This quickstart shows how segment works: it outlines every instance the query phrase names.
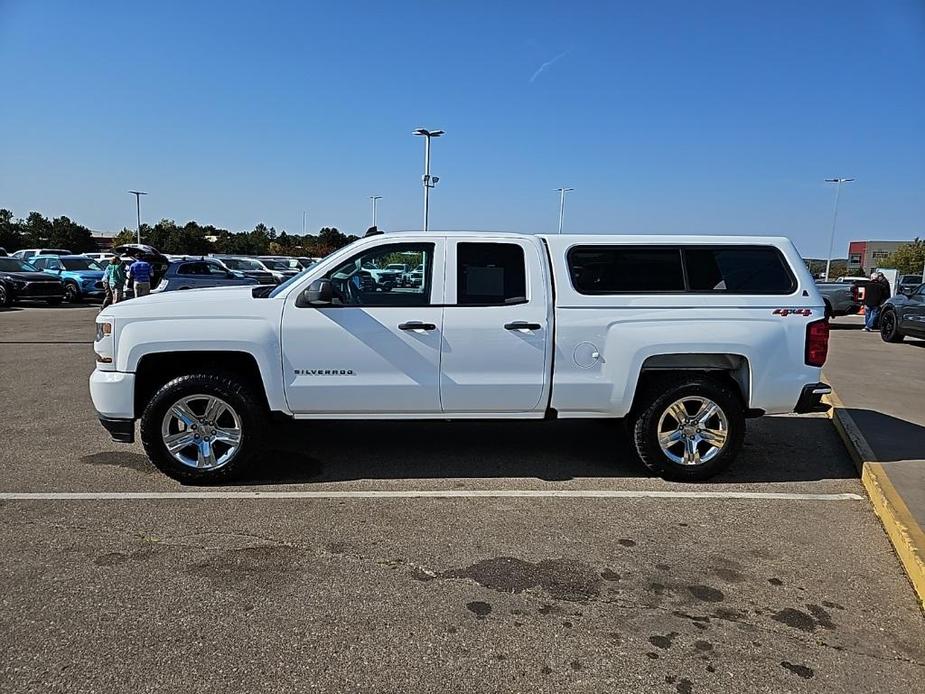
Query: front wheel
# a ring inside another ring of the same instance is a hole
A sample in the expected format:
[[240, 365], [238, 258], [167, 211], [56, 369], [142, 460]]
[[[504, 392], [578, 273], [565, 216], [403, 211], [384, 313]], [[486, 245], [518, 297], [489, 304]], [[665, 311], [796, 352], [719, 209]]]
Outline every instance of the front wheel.
[[0, 307], [7, 308], [11, 306], [13, 302], [12, 294], [3, 283], [0, 283]]
[[141, 439], [147, 455], [155, 466], [167, 475], [184, 483], [201, 484], [224, 482], [240, 475], [250, 464], [261, 448], [262, 431], [265, 427], [265, 408], [254, 391], [229, 373], [207, 372], [177, 377], [160, 388], [145, 409], [141, 419]]
[[879, 318], [880, 326], [880, 332], [882, 340], [889, 343], [897, 343], [902, 342], [904, 338], [903, 334], [899, 331], [898, 320], [895, 311], [891, 310], [885, 310]]
[[64, 288], [65, 293], [64, 298], [67, 303], [75, 304], [81, 302], [82, 297], [79, 288], [76, 284], [67, 281]]
[[741, 448], [744, 439], [745, 421], [743, 404], [737, 394], [727, 385], [709, 377], [679, 375], [673, 379], [653, 381], [642, 395], [640, 408], [633, 424], [634, 441], [638, 455], [649, 470], [664, 478], [686, 481], [704, 480], [721, 472], [733, 461]]

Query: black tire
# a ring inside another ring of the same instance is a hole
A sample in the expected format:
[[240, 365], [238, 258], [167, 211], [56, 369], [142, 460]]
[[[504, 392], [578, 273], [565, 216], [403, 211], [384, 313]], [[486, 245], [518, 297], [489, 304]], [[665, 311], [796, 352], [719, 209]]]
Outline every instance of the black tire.
[[61, 304], [63, 300], [61, 297], [55, 297], [53, 298], [49, 298], [45, 300], [48, 305], [53, 306], [57, 306]]
[[[632, 420], [633, 437], [637, 453], [645, 466], [654, 473], [666, 479], [685, 481], [696, 481], [708, 479], [723, 471], [735, 458], [742, 447], [745, 431], [745, 416], [743, 403], [737, 392], [725, 383], [703, 375], [687, 375], [682, 372], [649, 381], [640, 395], [638, 408]], [[675, 461], [662, 450], [658, 440], [659, 423], [669, 406], [685, 397], [702, 397], [713, 401], [725, 416], [728, 425], [725, 442], [711, 459], [697, 464], [688, 465]]]
[[64, 300], [68, 303], [74, 304], [81, 303], [82, 299], [79, 287], [74, 282], [66, 282], [64, 286], [65, 293]]
[[904, 336], [899, 329], [897, 317], [894, 310], [884, 310], [879, 317], [880, 327], [880, 332], [882, 340], [889, 343], [898, 343], [904, 341]]
[[834, 319], [835, 315], [830, 302], [826, 299], [824, 299], [824, 317], [830, 320]]
[[11, 306], [13, 302], [13, 297], [11, 291], [6, 287], [7, 286], [0, 281], [0, 307], [7, 308]]
[[[260, 451], [267, 418], [266, 406], [252, 387], [231, 374], [216, 371], [191, 374], [174, 378], [159, 389], [147, 405], [141, 417], [141, 441], [151, 462], [165, 474], [185, 484], [213, 484], [226, 482], [237, 478], [247, 470]], [[169, 409], [182, 398], [194, 395], [211, 395], [220, 398], [233, 408], [240, 419], [241, 442], [237, 452], [230, 460], [219, 467], [208, 469], [191, 467], [177, 460], [168, 450], [162, 436], [162, 422]]]

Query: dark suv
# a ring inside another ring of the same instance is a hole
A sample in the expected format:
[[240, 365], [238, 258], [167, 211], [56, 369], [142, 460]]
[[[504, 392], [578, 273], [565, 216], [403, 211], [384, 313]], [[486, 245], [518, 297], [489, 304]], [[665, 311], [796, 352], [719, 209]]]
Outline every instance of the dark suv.
[[14, 301], [27, 300], [37, 300], [44, 301], [52, 305], [61, 303], [65, 293], [62, 281], [38, 270], [29, 264], [17, 258], [9, 257], [0, 257], [0, 306], [9, 307]]
[[151, 291], [158, 292], [223, 286], [258, 285], [257, 280], [231, 271], [216, 260], [202, 259], [200, 260], [183, 260], [170, 262], [164, 275], [159, 284]]

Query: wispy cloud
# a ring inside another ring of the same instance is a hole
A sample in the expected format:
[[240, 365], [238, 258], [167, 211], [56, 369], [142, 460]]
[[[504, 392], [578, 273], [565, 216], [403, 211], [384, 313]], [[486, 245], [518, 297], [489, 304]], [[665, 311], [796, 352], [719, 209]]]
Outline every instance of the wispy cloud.
[[532, 83], [547, 69], [569, 53], [572, 49], [568, 49], [546, 61], [537, 69], [529, 79], [529, 83]]

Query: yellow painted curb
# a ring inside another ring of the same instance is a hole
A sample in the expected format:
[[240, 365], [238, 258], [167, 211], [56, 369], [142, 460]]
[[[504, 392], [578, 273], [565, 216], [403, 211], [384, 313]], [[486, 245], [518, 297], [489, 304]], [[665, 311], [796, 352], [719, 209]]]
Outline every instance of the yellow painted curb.
[[925, 610], [925, 532], [918, 524], [892, 483], [884, 464], [876, 461], [872, 450], [859, 428], [834, 390], [825, 398], [831, 406], [828, 414], [847, 448], [861, 476], [861, 480], [876, 514], [879, 518], [897, 554], [918, 597], [921, 607]]

